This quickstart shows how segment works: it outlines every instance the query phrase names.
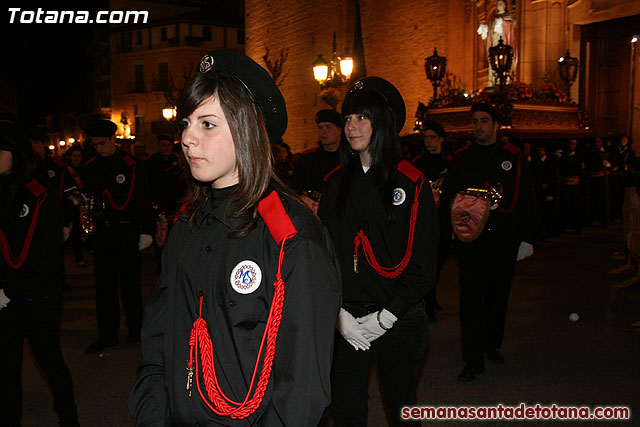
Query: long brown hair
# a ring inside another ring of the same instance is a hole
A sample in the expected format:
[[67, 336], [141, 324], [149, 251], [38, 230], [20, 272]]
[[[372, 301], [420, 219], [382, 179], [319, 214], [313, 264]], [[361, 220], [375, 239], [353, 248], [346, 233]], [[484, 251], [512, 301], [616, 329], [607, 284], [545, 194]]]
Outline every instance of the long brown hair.
[[[230, 238], [245, 237], [255, 225], [258, 219], [257, 206], [272, 183], [289, 195], [294, 195], [275, 175], [271, 150], [263, 113], [252, 97], [250, 92], [240, 80], [228, 72], [220, 70], [212, 70], [205, 73], [198, 73], [184, 90], [178, 102], [177, 115], [179, 121], [187, 117], [200, 105], [213, 96], [217, 97], [229, 126], [234, 144], [239, 183], [231, 196], [233, 209], [230, 213], [232, 217], [241, 219], [241, 227], [230, 232]], [[190, 207], [183, 218], [194, 225], [206, 205], [210, 191], [210, 184], [193, 181], [186, 198], [186, 205]]]

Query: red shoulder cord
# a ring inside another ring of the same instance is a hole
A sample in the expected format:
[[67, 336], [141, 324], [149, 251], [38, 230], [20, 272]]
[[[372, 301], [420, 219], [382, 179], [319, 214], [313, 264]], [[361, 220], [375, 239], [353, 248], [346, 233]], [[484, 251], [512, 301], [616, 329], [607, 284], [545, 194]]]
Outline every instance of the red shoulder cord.
[[114, 200], [108, 188], [105, 188], [102, 193], [105, 198], [109, 201], [109, 203], [115, 210], [120, 211], [124, 210], [128, 205], [131, 199], [133, 192], [135, 181], [135, 176], [136, 164], [134, 160], [129, 156], [125, 156], [123, 159], [124, 162], [129, 165], [132, 169], [132, 173], [131, 182], [129, 190], [127, 197], [125, 201], [122, 205], [117, 205]]
[[[251, 381], [246, 396], [242, 402], [236, 402], [225, 395], [221, 388], [216, 375], [214, 363], [214, 350], [207, 323], [202, 317], [203, 296], [200, 296], [199, 318], [194, 322], [189, 341], [190, 351], [190, 356], [188, 367], [189, 372], [188, 377], [187, 390], [190, 390], [194, 369], [198, 391], [203, 401], [215, 414], [233, 419], [244, 419], [254, 413], [260, 405], [264, 397], [271, 373], [275, 354], [276, 341], [282, 317], [285, 291], [285, 283], [282, 278], [281, 271], [284, 255], [285, 236], [281, 243], [278, 268], [274, 285], [275, 290], [268, 318], [257, 357]], [[257, 373], [260, 359], [265, 345], [265, 339], [267, 344], [261, 373], [253, 397], [250, 397]], [[199, 370], [201, 370], [208, 400], [201, 388], [199, 377]], [[198, 363], [198, 353], [200, 354], [201, 368]]]
[[512, 212], [515, 208], [517, 204], [519, 196], [519, 192], [521, 172], [521, 156], [518, 156], [516, 163], [516, 169], [515, 186], [513, 195], [512, 202], [509, 208], [505, 209], [498, 205], [498, 211], [502, 213], [508, 214]]
[[36, 207], [34, 210], [32, 217], [22, 249], [17, 257], [13, 255], [7, 238], [4, 230], [0, 229], [0, 250], [9, 267], [15, 270], [22, 266], [22, 265], [27, 259], [35, 230], [39, 214], [39, 210], [42, 204], [47, 197], [47, 193], [42, 185], [33, 179], [26, 186], [32, 194], [36, 195], [37, 201]]
[[393, 267], [384, 267], [379, 264], [376, 259], [370, 242], [362, 229], [358, 232], [354, 240], [354, 271], [358, 273], [358, 250], [361, 242], [362, 244], [364, 253], [367, 261], [380, 276], [387, 278], [394, 278], [400, 276], [410, 261], [414, 239], [416, 221], [419, 203], [419, 196], [424, 180], [423, 178], [416, 186], [414, 199], [411, 211], [409, 231], [407, 245], [404, 257], [400, 263]]

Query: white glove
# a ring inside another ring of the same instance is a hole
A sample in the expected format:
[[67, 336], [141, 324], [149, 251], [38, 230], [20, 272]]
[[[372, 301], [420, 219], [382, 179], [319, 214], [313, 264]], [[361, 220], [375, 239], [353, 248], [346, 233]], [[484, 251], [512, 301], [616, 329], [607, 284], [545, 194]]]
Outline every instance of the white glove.
[[152, 236], [147, 234], [141, 234], [139, 238], [139, 243], [138, 247], [139, 251], [142, 251], [146, 249], [152, 244], [153, 240]]
[[6, 295], [4, 289], [0, 289], [0, 310], [4, 309], [8, 304], [10, 301], [10, 300]]
[[70, 227], [63, 226], [62, 231], [62, 242], [66, 242], [69, 238], [70, 234]]
[[343, 308], [341, 308], [339, 313], [337, 325], [336, 326], [338, 330], [348, 343], [352, 345], [355, 350], [361, 350], [365, 351], [370, 349], [370, 345], [366, 338], [365, 339], [358, 330], [358, 323], [350, 313]]
[[370, 343], [384, 334], [387, 330], [391, 328], [397, 319], [397, 317], [385, 309], [378, 312], [372, 313], [356, 319], [359, 325], [358, 330], [368, 341]]
[[532, 245], [526, 242], [521, 242], [519, 248], [518, 247], [517, 261], [520, 261], [531, 256], [534, 252], [534, 249]]

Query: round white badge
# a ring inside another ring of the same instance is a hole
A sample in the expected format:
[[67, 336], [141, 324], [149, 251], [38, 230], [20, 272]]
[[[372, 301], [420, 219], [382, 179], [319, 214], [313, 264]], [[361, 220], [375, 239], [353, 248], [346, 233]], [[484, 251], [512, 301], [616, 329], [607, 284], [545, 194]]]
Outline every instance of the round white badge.
[[244, 260], [237, 264], [231, 272], [230, 283], [233, 289], [240, 294], [248, 294], [257, 290], [260, 285], [262, 277], [261, 270], [255, 262], [248, 260]]
[[116, 177], [116, 182], [120, 184], [124, 183], [126, 179], [125, 175], [123, 174], [118, 174]]
[[48, 176], [50, 179], [54, 178], [56, 174], [54, 170], [48, 170], [47, 172]]
[[21, 211], [19, 215], [21, 218], [25, 217], [29, 214], [30, 210], [28, 206], [29, 205], [23, 204], [22, 210]]
[[397, 188], [393, 190], [393, 199], [392, 203], [397, 206], [403, 204], [406, 199], [406, 195], [405, 191], [401, 188]]
[[503, 161], [501, 165], [503, 170], [508, 171], [512, 169], [512, 163], [510, 161], [506, 160], [507, 161]]

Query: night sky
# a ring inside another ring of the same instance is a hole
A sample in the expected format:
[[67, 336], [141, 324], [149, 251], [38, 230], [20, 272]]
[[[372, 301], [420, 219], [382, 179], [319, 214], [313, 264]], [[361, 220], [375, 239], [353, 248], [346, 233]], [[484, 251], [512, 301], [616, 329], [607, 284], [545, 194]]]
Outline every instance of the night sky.
[[73, 2], [37, 3], [20, 1], [6, 6], [2, 13], [4, 21], [0, 27], [0, 49], [3, 59], [0, 74], [3, 80], [17, 92], [20, 121], [29, 125], [43, 123], [46, 115], [57, 111], [76, 112], [83, 94], [79, 89], [87, 79], [86, 55], [91, 26], [97, 24], [36, 24], [10, 23], [9, 7], [18, 7], [24, 10], [36, 10], [40, 7], [46, 10], [99, 10], [98, 4], [86, 2]]

